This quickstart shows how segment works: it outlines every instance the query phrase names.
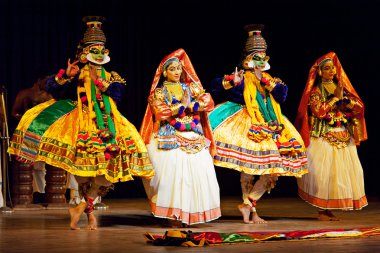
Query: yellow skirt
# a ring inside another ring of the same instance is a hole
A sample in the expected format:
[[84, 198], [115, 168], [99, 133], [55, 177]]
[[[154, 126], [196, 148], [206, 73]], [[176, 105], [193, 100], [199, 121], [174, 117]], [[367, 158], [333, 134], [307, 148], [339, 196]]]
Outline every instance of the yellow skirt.
[[[133, 180], [133, 176], [137, 176], [147, 178], [153, 177], [154, 171], [148, 155], [146, 146], [134, 125], [129, 122], [125, 117], [121, 116], [119, 119], [113, 118], [116, 132], [115, 140], [120, 152], [109, 157], [107, 157], [104, 152], [87, 151], [77, 146], [78, 136], [83, 129], [80, 129], [80, 120], [78, 107], [71, 100], [61, 100], [57, 101], [53, 99], [38, 105], [32, 108], [25, 113], [19, 123], [11, 139], [10, 146], [8, 152], [16, 156], [19, 161], [27, 163], [32, 163], [36, 161], [42, 161], [65, 170], [72, 174], [87, 177], [92, 177], [103, 175], [112, 183]], [[89, 113], [84, 109], [82, 112], [83, 117], [82, 121], [88, 122]], [[85, 129], [89, 133], [96, 133], [97, 129]]]
[[[214, 157], [214, 165], [228, 168], [253, 175], [262, 175], [267, 174], [281, 176], [291, 176], [300, 177], [307, 172], [307, 157], [305, 152], [301, 152], [294, 155], [288, 155], [280, 154], [276, 142], [272, 139], [264, 140], [260, 142], [255, 142], [248, 137], [248, 133], [251, 126], [251, 119], [246, 108], [242, 106], [239, 110], [227, 117], [219, 125], [215, 127], [213, 132], [215, 141], [217, 148], [217, 153]], [[287, 118], [283, 116], [284, 120], [283, 124], [290, 132], [293, 138], [303, 145], [303, 141], [300, 135], [295, 128]]]

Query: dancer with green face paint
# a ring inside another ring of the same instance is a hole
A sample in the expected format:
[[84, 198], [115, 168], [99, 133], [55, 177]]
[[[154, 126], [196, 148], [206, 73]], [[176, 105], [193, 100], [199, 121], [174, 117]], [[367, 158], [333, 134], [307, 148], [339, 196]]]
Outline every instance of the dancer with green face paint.
[[110, 61], [109, 52], [105, 46], [106, 38], [102, 30], [103, 17], [85, 17], [87, 28], [83, 38], [79, 45], [76, 57], [73, 61], [68, 60], [66, 69], [62, 69], [56, 74], [49, 77], [46, 83], [46, 88], [55, 98], [32, 108], [25, 113], [15, 131], [8, 152], [16, 156], [18, 161], [26, 163], [41, 161], [52, 166], [60, 168], [74, 175], [78, 183], [82, 201], [75, 207], [69, 208], [71, 219], [70, 228], [74, 230], [79, 229], [78, 223], [81, 215], [84, 211], [88, 218], [88, 229], [97, 229], [96, 218], [93, 213], [94, 206], [99, 196], [103, 196], [112, 188], [114, 183], [132, 180], [134, 176], [148, 178], [154, 176], [154, 171], [148, 156], [146, 147], [136, 128], [117, 110], [117, 103], [121, 102], [126, 81], [115, 72], [107, 72], [103, 66]]
[[[300, 177], [307, 172], [307, 160], [302, 139], [291, 123], [281, 112], [280, 104], [285, 101], [288, 88], [280, 79], [271, 77], [267, 72], [270, 68], [268, 62], [270, 57], [266, 55], [267, 44], [261, 33], [264, 25], [253, 25], [245, 26], [248, 35], [244, 52], [244, 56], [239, 67], [232, 74], [217, 78], [211, 84], [210, 91], [216, 101], [222, 102], [210, 113], [209, 117], [213, 131], [217, 152], [214, 158], [214, 165], [240, 171], [240, 176], [243, 203], [237, 207], [242, 214], [244, 223], [267, 223], [258, 214], [256, 210], [256, 203], [265, 192], [269, 192], [274, 187], [279, 176], [291, 176]], [[260, 176], [254, 183], [254, 175]]]

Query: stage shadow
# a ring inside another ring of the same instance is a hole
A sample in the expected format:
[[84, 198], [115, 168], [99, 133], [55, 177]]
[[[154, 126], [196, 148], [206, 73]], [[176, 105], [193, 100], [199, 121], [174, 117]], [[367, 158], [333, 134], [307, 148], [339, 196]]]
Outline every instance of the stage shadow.
[[[287, 216], [289, 217], [283, 216], [279, 217], [267, 216], [262, 216], [260, 215], [261, 218], [268, 221], [273, 220], [315, 220], [318, 218], [312, 217], [301, 217]], [[223, 221], [238, 220], [242, 220], [242, 216], [235, 216], [225, 215], [218, 219], [219, 220]]]
[[[99, 226], [103, 227], [124, 226], [152, 227], [163, 228], [176, 228], [172, 227], [170, 222], [168, 219], [160, 218], [155, 217], [151, 215], [110, 215], [102, 214], [98, 216], [98, 222]], [[302, 221], [300, 220], [311, 221], [315, 220], [318, 218], [310, 217], [284, 217], [260, 216], [265, 220], [269, 221], [290, 220], [295, 220]], [[241, 216], [225, 215], [216, 220], [211, 222], [225, 223], [239, 221], [243, 220]], [[207, 223], [200, 224], [194, 224], [189, 228], [203, 227], [207, 227]]]

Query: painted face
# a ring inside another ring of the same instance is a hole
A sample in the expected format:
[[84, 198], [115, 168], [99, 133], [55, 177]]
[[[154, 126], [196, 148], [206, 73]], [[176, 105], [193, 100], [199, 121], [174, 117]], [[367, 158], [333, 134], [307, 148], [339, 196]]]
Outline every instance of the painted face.
[[335, 75], [336, 73], [336, 69], [332, 61], [327, 61], [321, 68], [321, 77], [322, 81], [331, 81]]
[[261, 52], [251, 55], [247, 56], [243, 64], [246, 69], [259, 69], [263, 70], [266, 66], [269, 59], [269, 57], [268, 55], [267, 57], [265, 52]]
[[172, 82], [179, 82], [180, 80], [181, 75], [182, 71], [182, 67], [180, 62], [173, 62], [166, 68], [167, 78], [166, 76], [167, 81]]
[[267, 61], [269, 60], [269, 57], [267, 57], [265, 52], [259, 52], [261, 53], [254, 54], [252, 58], [254, 65], [255, 68], [258, 69], [264, 69], [265, 66]]
[[104, 45], [98, 44], [90, 47], [89, 52], [91, 55], [91, 59], [92, 57], [93, 62], [99, 63], [99, 64], [103, 62], [104, 61], [107, 50], [104, 47]]

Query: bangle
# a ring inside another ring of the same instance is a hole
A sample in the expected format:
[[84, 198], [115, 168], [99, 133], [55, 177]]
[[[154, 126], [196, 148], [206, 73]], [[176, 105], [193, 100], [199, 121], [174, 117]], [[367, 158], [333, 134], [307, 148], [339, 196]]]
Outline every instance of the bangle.
[[331, 99], [328, 103], [329, 106], [331, 107], [338, 101], [340, 100], [336, 97], [335, 97], [331, 98]]
[[233, 80], [227, 81], [229, 80], [223, 79], [222, 84], [225, 90], [227, 90], [233, 88], [233, 84], [230, 82], [233, 82]]
[[198, 111], [203, 111], [205, 106], [205, 105], [204, 101], [199, 101], [199, 106]]
[[353, 100], [350, 100], [350, 101], [347, 105], [346, 107], [349, 109], [352, 109], [356, 104], [357, 103]]
[[110, 83], [105, 80], [101, 78], [98, 78], [98, 79], [94, 81], [94, 84], [103, 92], [105, 92], [108, 88], [110, 84]]
[[55, 81], [60, 85], [63, 85], [70, 81], [70, 79], [65, 79], [61, 77], [60, 78], [57, 74], [55, 77]]
[[185, 108], [181, 103], [176, 103], [178, 104], [173, 104], [170, 106], [172, 113], [172, 115], [176, 115], [181, 114], [184, 112]]

